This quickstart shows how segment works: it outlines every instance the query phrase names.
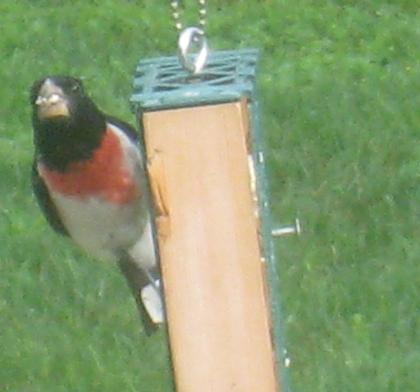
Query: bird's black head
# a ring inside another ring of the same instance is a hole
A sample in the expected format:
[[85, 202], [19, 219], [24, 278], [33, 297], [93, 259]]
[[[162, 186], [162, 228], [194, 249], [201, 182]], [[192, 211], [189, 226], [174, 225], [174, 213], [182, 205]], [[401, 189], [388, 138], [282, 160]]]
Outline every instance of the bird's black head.
[[85, 92], [82, 82], [78, 79], [66, 76], [48, 76], [34, 83], [30, 92], [30, 102], [32, 106], [32, 120], [34, 131], [34, 140], [36, 151], [44, 163], [54, 169], [65, 170], [70, 163], [91, 158], [94, 150], [99, 144], [106, 129], [105, 117]]

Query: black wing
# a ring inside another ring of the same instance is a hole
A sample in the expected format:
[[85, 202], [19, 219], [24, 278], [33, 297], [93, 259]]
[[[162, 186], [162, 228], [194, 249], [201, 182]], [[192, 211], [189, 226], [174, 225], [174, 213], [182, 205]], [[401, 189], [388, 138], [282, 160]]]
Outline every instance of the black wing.
[[143, 271], [137, 266], [127, 254], [123, 254], [119, 260], [118, 265], [120, 270], [126, 279], [128, 285], [135, 299], [141, 321], [142, 321], [144, 329], [147, 335], [150, 335], [157, 331], [157, 325], [153, 323], [149, 316], [141, 298], [141, 291], [143, 287], [150, 283], [150, 281]]
[[36, 160], [34, 160], [32, 167], [32, 187], [38, 203], [46, 219], [52, 228], [58, 233], [62, 235], [69, 235], [68, 232], [60, 218], [57, 210], [50, 196], [48, 189], [43, 180], [39, 175], [37, 168]]
[[127, 123], [117, 118], [112, 116], [106, 115], [106, 122], [111, 124], [117, 127], [118, 128], [128, 136], [130, 140], [137, 143], [139, 140], [139, 136], [137, 132], [134, 127], [133, 127]]

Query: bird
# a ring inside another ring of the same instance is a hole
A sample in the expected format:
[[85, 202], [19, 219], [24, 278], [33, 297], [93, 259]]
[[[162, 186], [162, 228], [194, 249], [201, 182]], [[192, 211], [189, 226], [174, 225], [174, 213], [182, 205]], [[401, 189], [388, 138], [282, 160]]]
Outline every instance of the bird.
[[30, 90], [30, 102], [32, 109], [32, 118], [34, 153], [31, 176], [33, 192], [40, 208], [47, 221], [55, 232], [70, 239], [82, 249], [96, 258], [116, 263], [124, 276], [134, 296], [145, 331], [150, 334], [165, 320], [161, 294], [158, 259], [152, 232], [151, 206], [143, 155], [139, 147], [139, 137], [136, 130], [129, 124], [100, 110], [87, 93], [81, 80], [73, 76], [51, 75], [35, 81]]

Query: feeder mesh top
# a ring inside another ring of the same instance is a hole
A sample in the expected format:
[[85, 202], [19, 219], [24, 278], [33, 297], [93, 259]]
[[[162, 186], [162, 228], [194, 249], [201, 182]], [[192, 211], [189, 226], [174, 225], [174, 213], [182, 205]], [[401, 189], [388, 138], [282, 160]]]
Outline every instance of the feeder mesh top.
[[243, 97], [252, 98], [255, 80], [255, 70], [258, 57], [258, 51], [253, 49], [244, 49], [246, 50], [210, 52], [205, 69], [199, 75], [192, 75], [181, 66], [178, 57], [163, 57], [144, 60], [140, 61], [137, 67], [134, 79], [134, 89], [131, 101], [135, 112], [190, 106], [228, 102], [238, 100]]

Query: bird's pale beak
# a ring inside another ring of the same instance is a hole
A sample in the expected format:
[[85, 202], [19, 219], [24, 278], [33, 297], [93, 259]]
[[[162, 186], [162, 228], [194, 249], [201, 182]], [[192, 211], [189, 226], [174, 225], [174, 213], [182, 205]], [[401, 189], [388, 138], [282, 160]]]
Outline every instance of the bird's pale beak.
[[39, 94], [35, 102], [38, 108], [38, 117], [41, 119], [45, 119], [57, 117], [68, 117], [70, 114], [67, 100], [61, 88], [55, 85], [50, 79], [46, 79], [39, 91]]

